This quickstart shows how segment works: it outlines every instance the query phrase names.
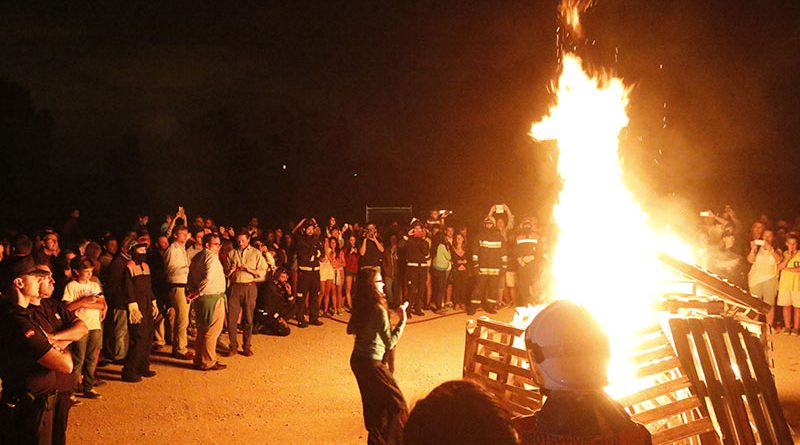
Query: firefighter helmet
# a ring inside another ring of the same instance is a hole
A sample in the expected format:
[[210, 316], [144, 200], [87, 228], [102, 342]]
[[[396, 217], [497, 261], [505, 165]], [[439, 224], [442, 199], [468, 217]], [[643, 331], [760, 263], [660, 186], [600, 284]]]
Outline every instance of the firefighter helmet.
[[525, 332], [525, 341], [532, 363], [534, 381], [543, 388], [550, 390], [562, 390], [583, 392], [600, 390], [607, 385], [607, 364], [610, 357], [608, 335], [585, 307], [569, 301], [560, 300], [549, 305], [535, 317]]

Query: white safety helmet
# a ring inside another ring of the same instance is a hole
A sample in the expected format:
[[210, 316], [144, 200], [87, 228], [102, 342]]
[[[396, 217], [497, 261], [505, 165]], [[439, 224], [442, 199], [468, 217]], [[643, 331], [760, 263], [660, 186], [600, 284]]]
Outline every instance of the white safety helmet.
[[607, 364], [610, 356], [608, 335], [586, 308], [569, 301], [561, 300], [549, 305], [535, 317], [525, 332], [525, 343], [530, 356], [534, 382], [542, 388], [553, 391], [564, 391], [587, 392], [601, 390], [607, 385]]

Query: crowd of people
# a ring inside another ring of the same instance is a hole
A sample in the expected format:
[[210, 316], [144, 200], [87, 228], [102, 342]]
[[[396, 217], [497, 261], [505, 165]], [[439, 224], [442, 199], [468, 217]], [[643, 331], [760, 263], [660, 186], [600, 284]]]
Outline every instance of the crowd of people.
[[[41, 351], [49, 346], [70, 358], [69, 375], [40, 361], [32, 372], [50, 383], [32, 392], [24, 381], [15, 389], [7, 371], [20, 357], [0, 356], [4, 399], [17, 402], [25, 397], [41, 400], [55, 395], [51, 426], [54, 443], [63, 443], [68, 409], [101, 396], [103, 382], [95, 371], [110, 364], [122, 365], [122, 381], [136, 383], [157, 373], [150, 368], [150, 353], [160, 350], [178, 360], [191, 361], [197, 370], [218, 371], [227, 368], [218, 358], [217, 349], [221, 347], [224, 356], [254, 356], [253, 333], [288, 336], [292, 327], [322, 326], [324, 317], [336, 317], [350, 311], [358, 321], [355, 293], [368, 272], [380, 275], [389, 309], [409, 306], [408, 317], [423, 317], [426, 311], [439, 315], [454, 310], [495, 312], [498, 308], [519, 301], [533, 302], [541, 255], [535, 254], [539, 241], [535, 218], [523, 218], [518, 229], [508, 205], [492, 205], [478, 234], [469, 237], [467, 228], [448, 225], [449, 211], [432, 211], [427, 217], [381, 227], [374, 224], [347, 223], [339, 225], [334, 216], [321, 225], [313, 217], [275, 229], [262, 228], [256, 217], [238, 229], [216, 224], [212, 218], [197, 216], [190, 219], [183, 208], [165, 217], [163, 223], [152, 224], [148, 215], [140, 215], [129, 229], [121, 233], [109, 231], [90, 238], [82, 232], [79, 210], [73, 211], [60, 231], [48, 226], [30, 233], [6, 233], [0, 242], [3, 295], [10, 316], [18, 313], [34, 321], [30, 337]], [[526, 285], [519, 295], [517, 281]]]
[[[358, 338], [351, 365], [361, 387], [391, 380], [391, 352], [404, 327], [406, 318], [458, 311], [474, 314], [479, 308], [491, 314], [503, 306], [536, 304], [542, 293], [540, 276], [549, 255], [535, 217], [516, 218], [507, 204], [492, 205], [475, 234], [465, 227], [449, 224], [450, 211], [434, 210], [424, 218], [379, 227], [372, 223], [339, 223], [334, 216], [320, 225], [315, 218], [304, 218], [297, 223], [273, 229], [262, 227], [256, 217], [237, 229], [216, 224], [212, 218], [199, 216], [189, 219], [183, 207], [156, 225], [144, 214], [124, 233], [105, 232], [92, 239], [82, 234], [79, 211], [74, 211], [61, 229], [43, 228], [32, 233], [8, 233], [0, 241], [0, 263], [3, 300], [0, 367], [5, 405], [22, 406], [40, 410], [42, 399], [50, 408], [49, 433], [54, 443], [63, 443], [69, 408], [101, 396], [103, 380], [96, 377], [96, 369], [111, 364], [122, 365], [122, 381], [134, 383], [155, 376], [149, 358], [154, 349], [189, 362], [199, 371], [225, 370], [216, 350], [221, 347], [224, 356], [254, 356], [253, 334], [290, 335], [291, 329], [322, 325], [325, 317], [337, 317], [351, 311], [349, 332]], [[703, 266], [734, 281], [768, 303], [783, 307], [781, 324], [773, 309], [766, 320], [773, 326], [783, 324], [785, 333], [800, 334], [800, 258], [797, 234], [787, 222], [761, 216], [746, 235], [732, 207], [718, 213], [702, 212], [699, 234]], [[386, 311], [397, 310], [403, 321], [392, 329], [387, 316], [368, 322], [379, 299], [385, 298]], [[32, 356], [37, 365], [25, 370], [40, 379], [32, 388], [28, 376], [14, 371], [22, 357]], [[379, 403], [393, 400], [406, 406], [396, 385], [387, 384], [391, 391]], [[31, 349], [20, 355], [21, 346], [13, 342], [20, 331]], [[369, 291], [380, 281], [379, 298]], [[366, 310], [358, 300], [373, 302]], [[360, 342], [358, 332], [369, 332]]]
[[800, 256], [798, 252], [798, 240], [800, 236], [800, 216], [791, 223], [785, 219], [772, 220], [768, 215], [762, 214], [749, 226], [742, 224], [732, 206], [726, 206], [719, 214], [709, 210], [701, 212], [702, 223], [698, 232], [699, 264], [745, 289], [771, 306], [765, 320], [775, 331], [793, 335], [800, 335]]

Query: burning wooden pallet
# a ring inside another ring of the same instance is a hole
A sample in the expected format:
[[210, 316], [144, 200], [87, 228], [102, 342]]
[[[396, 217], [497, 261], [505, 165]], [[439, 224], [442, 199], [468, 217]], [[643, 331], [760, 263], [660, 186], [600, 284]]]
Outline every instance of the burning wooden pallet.
[[[640, 333], [636, 354], [631, 358], [637, 367], [638, 386], [643, 389], [617, 399], [635, 420], [647, 426], [653, 435], [653, 444], [691, 443], [708, 444], [778, 444], [793, 443], [780, 406], [774, 384], [760, 340], [732, 317], [714, 317], [700, 318], [674, 318], [669, 320], [667, 333], [658, 325]], [[522, 346], [523, 329], [482, 317], [467, 329], [463, 377], [479, 382], [498, 397], [516, 415], [529, 415], [541, 406], [543, 396], [532, 380], [527, 352]]]

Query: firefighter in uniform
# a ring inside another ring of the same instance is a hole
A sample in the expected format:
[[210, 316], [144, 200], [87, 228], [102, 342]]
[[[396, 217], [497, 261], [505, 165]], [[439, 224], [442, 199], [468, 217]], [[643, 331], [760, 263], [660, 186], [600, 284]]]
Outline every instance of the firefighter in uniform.
[[487, 312], [492, 314], [496, 313], [496, 299], [501, 271], [506, 269], [508, 259], [502, 234], [496, 228], [496, 221], [494, 217], [489, 216], [484, 219], [484, 230], [478, 238], [473, 251], [472, 258], [473, 264], [478, 273], [472, 295], [466, 312], [471, 315], [476, 312], [477, 306], [482, 305]]
[[622, 406], [605, 393], [604, 388], [608, 382], [606, 369], [610, 355], [608, 335], [585, 308], [566, 300], [559, 300], [549, 305], [536, 316], [525, 332], [525, 341], [532, 367], [537, 369], [530, 375], [547, 398], [541, 409], [532, 415], [513, 419], [522, 445], [571, 444], [578, 445], [606, 444], [627, 445], [652, 445], [651, 435], [644, 426], [633, 421]]
[[286, 269], [280, 268], [275, 271], [273, 279], [268, 282], [262, 299], [258, 302], [258, 306], [256, 310], [256, 324], [254, 328], [255, 331], [265, 335], [288, 336], [291, 330], [286, 320], [290, 319], [296, 309], [295, 300], [289, 280], [289, 273]]
[[[315, 235], [316, 223], [313, 219], [303, 219], [299, 225], [302, 229], [298, 237], [296, 250], [298, 269], [296, 307], [296, 312], [298, 327], [305, 328], [309, 324], [319, 326], [323, 324], [319, 319], [320, 265], [319, 259], [324, 254], [319, 238]], [[306, 321], [306, 300], [308, 300], [308, 308], [309, 322]]]
[[30, 256], [12, 258], [4, 262], [0, 276], [0, 291], [2, 295], [0, 302], [0, 378], [2, 382], [2, 395], [0, 399], [0, 444], [50, 444], [64, 437], [64, 431], [56, 432], [54, 426], [67, 427], [54, 419], [57, 402], [69, 393], [62, 394], [59, 389], [64, 382], [70, 387], [73, 364], [71, 354], [55, 342], [51, 343], [43, 328], [32, 316], [31, 300], [39, 297], [42, 276], [50, 276], [46, 271], [38, 269]]
[[152, 283], [149, 265], [145, 262], [147, 254], [147, 245], [143, 243], [137, 243], [130, 247], [131, 260], [127, 264], [124, 278], [126, 299], [128, 311], [128, 326], [130, 345], [122, 372], [122, 380], [127, 382], [134, 383], [141, 381], [143, 377], [152, 377], [157, 373], [150, 369], [150, 357], [154, 336], [154, 320], [158, 313], [157, 300], [152, 288]]
[[425, 304], [425, 298], [426, 284], [428, 272], [428, 263], [430, 260], [430, 246], [426, 238], [426, 232], [421, 221], [414, 219], [412, 221], [411, 228], [404, 238], [406, 265], [406, 279], [408, 287], [408, 294], [406, 299], [411, 306], [409, 313], [415, 315], [420, 316], [424, 315], [423, 308]]
[[536, 230], [535, 220], [532, 218], [524, 218], [520, 225], [521, 232], [516, 237], [514, 252], [515, 260], [518, 266], [517, 275], [517, 306], [522, 307], [535, 304], [535, 294], [534, 289], [537, 280], [540, 261], [539, 256], [539, 244], [540, 238]]

